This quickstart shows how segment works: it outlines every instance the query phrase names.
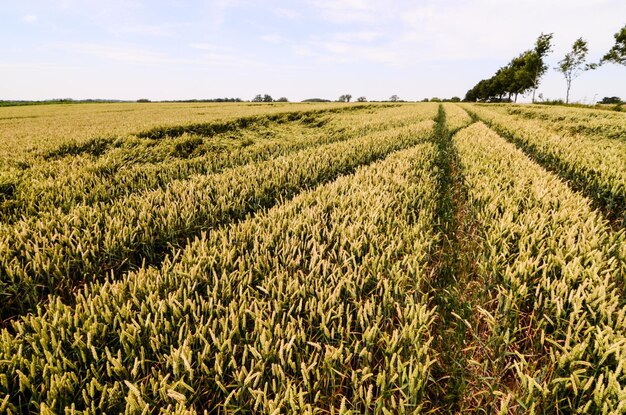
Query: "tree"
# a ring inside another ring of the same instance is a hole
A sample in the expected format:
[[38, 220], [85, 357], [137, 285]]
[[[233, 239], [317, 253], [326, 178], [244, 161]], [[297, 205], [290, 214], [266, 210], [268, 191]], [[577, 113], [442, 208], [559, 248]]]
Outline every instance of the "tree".
[[552, 51], [552, 43], [553, 33], [546, 34], [543, 33], [537, 38], [534, 49], [528, 59], [528, 72], [532, 78], [532, 90], [533, 88], [532, 102], [535, 103], [535, 94], [538, 87], [541, 77], [545, 74], [548, 69], [548, 65], [544, 62], [544, 58]]
[[339, 102], [350, 102], [352, 95], [348, 94], [343, 94], [345, 95], [341, 95], [338, 99]]
[[275, 101], [277, 102], [289, 102], [289, 100], [285, 97], [280, 97], [280, 98]]
[[[464, 98], [464, 101], [469, 102], [475, 102], [479, 99], [478, 98], [476, 91], [476, 88], [474, 87], [466, 92], [466, 94]], [[429, 101], [424, 101], [427, 102]]]
[[263, 102], [273, 102], [273, 99], [270, 95], [266, 94], [263, 97]]
[[622, 101], [619, 97], [615, 96], [611, 97], [605, 97], [600, 101], [597, 103], [602, 104], [618, 104], [622, 103]]
[[261, 94], [257, 94], [252, 100], [252, 102], [263, 102], [263, 98]]
[[389, 101], [394, 102], [398, 102], [400, 100], [399, 96], [394, 94], [395, 95], [392, 95], [389, 99]]
[[357, 102], [367, 102], [367, 98], [364, 96], [360, 96], [362, 97], [357, 98]]
[[566, 104], [569, 103], [569, 97], [572, 81], [585, 71], [595, 69], [596, 65], [594, 64], [585, 64], [586, 57], [588, 52], [587, 42], [581, 38], [578, 38], [574, 43], [570, 52], [568, 52], [562, 60], [558, 62], [556, 69], [564, 75], [567, 85], [566, 100]]
[[[514, 101], [517, 102], [517, 98], [519, 94], [525, 94], [531, 90], [533, 91], [533, 100], [540, 78], [547, 69], [539, 68], [539, 72], [537, 72], [537, 67], [542, 65], [542, 61], [534, 51], [526, 51], [520, 55], [511, 62], [512, 69], [511, 80], [509, 87], [509, 102], [512, 94], [514, 95]], [[546, 64], [544, 68], [548, 68]]]
[[615, 41], [614, 46], [610, 49], [608, 53], [603, 56], [600, 63], [603, 64], [607, 62], [615, 63], [617, 64], [626, 65], [626, 24], [623, 28], [614, 35]]

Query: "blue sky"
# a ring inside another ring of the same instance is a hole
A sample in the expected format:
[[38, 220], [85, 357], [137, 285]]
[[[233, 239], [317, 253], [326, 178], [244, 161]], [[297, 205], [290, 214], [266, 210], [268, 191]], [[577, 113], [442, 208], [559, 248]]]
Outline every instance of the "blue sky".
[[[580, 35], [589, 42], [591, 60], [597, 60], [613, 45], [613, 34], [626, 24], [626, 1], [622, 0], [377, 0], [259, 0], [183, 0], [161, 1], [133, 0], [1, 0], [0, 19], [0, 99], [96, 98], [125, 99], [149, 98], [153, 100], [224, 97], [248, 99], [261, 92], [295, 101], [313, 97], [333, 99], [344, 93], [380, 100], [395, 94], [412, 101], [428, 97], [461, 96], [480, 79], [489, 77], [501, 66], [532, 45], [540, 32], [555, 32], [555, 49], [548, 59], [552, 68]], [[595, 71], [585, 73], [573, 82], [571, 100], [587, 102], [614, 94], [626, 99], [626, 66], [606, 65]], [[565, 94], [565, 80], [552, 69], [545, 77], [539, 92], [548, 98], [562, 98]]]

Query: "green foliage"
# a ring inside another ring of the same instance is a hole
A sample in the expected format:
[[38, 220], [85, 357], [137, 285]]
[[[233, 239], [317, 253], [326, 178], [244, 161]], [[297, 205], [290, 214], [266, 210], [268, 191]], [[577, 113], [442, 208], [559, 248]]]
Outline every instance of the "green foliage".
[[273, 99], [270, 95], [266, 94], [262, 95], [261, 94], [257, 94], [252, 100], [252, 102], [271, 102], [275, 101]]
[[617, 97], [618, 96], [615, 96], [611, 97], [605, 97], [600, 101], [597, 103], [602, 104], [621, 104], [622, 102], [621, 98]]
[[609, 62], [624, 65], [626, 65], [626, 25], [614, 35], [615, 43], [609, 51], [602, 57], [601, 63]]

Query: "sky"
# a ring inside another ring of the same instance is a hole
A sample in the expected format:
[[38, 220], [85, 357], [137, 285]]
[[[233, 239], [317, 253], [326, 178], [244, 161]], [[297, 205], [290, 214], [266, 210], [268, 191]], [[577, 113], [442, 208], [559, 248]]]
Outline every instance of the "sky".
[[[344, 93], [373, 100], [384, 100], [395, 94], [406, 100], [461, 97], [480, 79], [487, 78], [521, 52], [532, 48], [537, 37], [542, 33], [554, 33], [554, 49], [547, 59], [550, 68], [537, 92], [547, 99], [565, 98], [566, 83], [562, 75], [553, 69], [579, 36], [589, 41], [589, 61], [596, 62], [614, 45], [613, 35], [626, 24], [626, 1], [622, 0], [269, 0], [0, 0], [0, 99], [39, 100], [57, 98], [144, 99], [159, 100], [237, 97], [247, 100], [260, 93], [296, 101], [317, 97], [335, 100]], [[626, 98], [626, 66], [608, 64], [583, 74], [572, 83], [571, 101], [590, 103], [611, 95]]]

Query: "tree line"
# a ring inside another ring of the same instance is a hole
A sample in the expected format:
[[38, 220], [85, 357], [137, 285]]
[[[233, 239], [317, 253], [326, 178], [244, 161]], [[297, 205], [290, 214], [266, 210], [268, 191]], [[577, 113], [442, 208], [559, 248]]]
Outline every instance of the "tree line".
[[[553, 33], [546, 34], [542, 33], [537, 39], [533, 48], [523, 52], [497, 71], [491, 78], [481, 80], [467, 92], [465, 97], [465, 101], [504, 102], [517, 101], [518, 94], [524, 95], [532, 91], [532, 102], [535, 103], [535, 93], [543, 76], [549, 68], [544, 58], [552, 51]], [[566, 103], [568, 103], [572, 82], [585, 71], [593, 70], [606, 63], [613, 63], [626, 65], [626, 25], [614, 35], [615, 43], [611, 49], [603, 56], [599, 63], [587, 63], [588, 44], [582, 37], [577, 39], [555, 69], [564, 75], [566, 83]]]

